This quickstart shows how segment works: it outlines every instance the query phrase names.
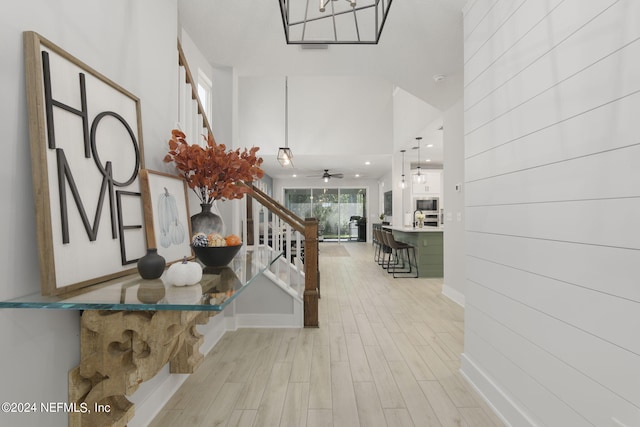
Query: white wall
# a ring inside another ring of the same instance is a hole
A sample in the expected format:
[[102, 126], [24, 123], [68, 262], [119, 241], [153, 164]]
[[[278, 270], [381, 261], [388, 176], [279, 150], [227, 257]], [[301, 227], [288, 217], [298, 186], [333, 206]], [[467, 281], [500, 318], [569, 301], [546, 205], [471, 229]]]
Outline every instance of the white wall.
[[442, 205], [444, 209], [444, 276], [443, 293], [464, 307], [466, 290], [465, 263], [465, 234], [464, 193], [465, 189], [464, 182], [464, 109], [463, 101], [461, 100], [443, 113], [443, 142], [444, 157]]
[[[416, 145], [415, 137], [420, 136], [424, 138], [422, 142], [425, 145], [434, 141], [430, 141], [430, 135], [426, 128], [428, 124], [441, 119], [442, 112], [428, 103], [398, 87], [393, 90], [393, 139], [394, 143], [393, 148], [394, 156], [402, 147], [407, 149]], [[406, 157], [407, 161], [416, 156], [416, 153], [409, 151]]]
[[[297, 158], [307, 155], [317, 156], [327, 153], [341, 153], [346, 145], [363, 147], [368, 155], [388, 154], [390, 141], [392, 141], [392, 122], [393, 108], [391, 95], [392, 88], [389, 81], [368, 77], [306, 76], [288, 76], [289, 112], [289, 145]], [[253, 76], [239, 78], [239, 143], [248, 146], [263, 146], [274, 151], [266, 151], [262, 154], [276, 154], [278, 147], [282, 146], [285, 138], [285, 82], [283, 76]]]
[[478, 0], [469, 3], [465, 16], [465, 119], [466, 193], [468, 273], [465, 316], [465, 347], [462, 370], [513, 426], [611, 426], [613, 417], [625, 426], [640, 426], [640, 292], [638, 268], [640, 261], [640, 167], [640, 2], [632, 0], [498, 1]]
[[[0, 191], [5, 201], [0, 208], [0, 234], [5, 242], [1, 249], [0, 264], [3, 279], [0, 286], [0, 298], [7, 299], [40, 291], [40, 280], [38, 276], [34, 208], [31, 179], [23, 55], [22, 32], [26, 30], [36, 31], [141, 98], [144, 144], [147, 167], [161, 168], [167, 140], [176, 116], [176, 82], [177, 64], [175, 50], [176, 36], [176, 0], [134, 0], [114, 2], [75, 0], [26, 0], [12, 5], [0, 16], [0, 53], [3, 59], [0, 68], [0, 90], [4, 101], [0, 105], [3, 134], [4, 161], [0, 173]], [[4, 401], [29, 402], [67, 402], [67, 372], [79, 362], [79, 313], [75, 311], [2, 309], [0, 313], [0, 379], [0, 398]], [[0, 424], [22, 426], [67, 426], [67, 414], [17, 414], [13, 416], [0, 413]]]
[[[378, 180], [376, 185], [378, 198], [377, 203], [372, 205], [372, 210], [370, 213], [370, 221], [374, 223], [380, 223], [380, 214], [384, 213], [384, 193], [388, 191], [393, 191], [392, 196], [393, 213], [392, 218], [385, 218], [385, 222], [396, 223], [396, 217], [399, 213], [396, 208], [396, 203], [393, 202], [397, 197], [401, 197], [402, 192], [398, 188], [394, 188], [393, 183], [394, 182], [392, 172], [390, 171]], [[393, 159], [395, 164], [395, 156]]]

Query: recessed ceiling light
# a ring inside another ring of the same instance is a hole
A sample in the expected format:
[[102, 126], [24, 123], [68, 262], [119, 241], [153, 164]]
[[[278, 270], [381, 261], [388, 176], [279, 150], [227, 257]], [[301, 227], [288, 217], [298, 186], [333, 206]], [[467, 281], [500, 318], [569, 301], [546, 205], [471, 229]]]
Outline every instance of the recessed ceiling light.
[[427, 159], [424, 161], [428, 162], [431, 162], [431, 159]]
[[293, 174], [292, 177], [295, 177], [293, 178], [297, 177], [297, 174]]
[[358, 178], [360, 177], [360, 174], [355, 174], [355, 177]]
[[370, 161], [366, 161], [365, 164], [365, 165], [369, 165], [372, 163]]
[[429, 144], [428, 143], [427, 148], [432, 148], [433, 146], [433, 144]]

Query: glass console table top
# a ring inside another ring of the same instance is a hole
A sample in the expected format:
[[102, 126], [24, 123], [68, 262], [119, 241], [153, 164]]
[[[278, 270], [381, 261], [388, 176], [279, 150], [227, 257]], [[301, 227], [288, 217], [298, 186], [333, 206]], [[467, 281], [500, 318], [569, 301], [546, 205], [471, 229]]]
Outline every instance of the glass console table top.
[[136, 311], [176, 310], [195, 311], [221, 311], [261, 274], [271, 266], [282, 254], [263, 247], [251, 249], [243, 248], [228, 266], [220, 268], [205, 267], [203, 277], [199, 284], [181, 287], [168, 285], [163, 282], [164, 276], [155, 280], [146, 280], [135, 274], [118, 278], [75, 291], [55, 296], [43, 296], [37, 293], [5, 301], [0, 301], [0, 308], [40, 308], [78, 310], [113, 310]]

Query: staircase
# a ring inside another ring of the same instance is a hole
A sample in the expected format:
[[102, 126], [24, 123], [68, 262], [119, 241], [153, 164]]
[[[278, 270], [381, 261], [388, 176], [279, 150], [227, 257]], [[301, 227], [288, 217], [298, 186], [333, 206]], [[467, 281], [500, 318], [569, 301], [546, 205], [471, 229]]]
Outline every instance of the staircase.
[[[301, 219], [252, 183], [241, 183], [249, 188], [248, 197], [244, 198], [246, 205], [241, 220], [243, 227], [243, 240], [248, 249], [261, 246], [283, 255], [266, 274], [269, 278], [293, 296], [302, 300], [304, 313], [303, 320], [304, 327], [318, 327], [319, 272], [318, 267], [318, 221], [314, 218]], [[201, 140], [200, 135], [214, 136], [204, 108], [198, 95], [197, 86], [179, 41], [178, 50], [180, 80], [179, 91], [179, 108], [181, 129], [191, 141]]]

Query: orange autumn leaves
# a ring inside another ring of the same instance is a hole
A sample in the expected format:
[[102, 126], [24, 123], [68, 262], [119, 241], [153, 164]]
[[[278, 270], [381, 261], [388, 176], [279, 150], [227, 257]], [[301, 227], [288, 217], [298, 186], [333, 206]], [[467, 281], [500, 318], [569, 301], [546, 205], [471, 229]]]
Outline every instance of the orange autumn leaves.
[[260, 166], [263, 160], [255, 155], [259, 147], [253, 147], [249, 150], [236, 149], [227, 152], [225, 144], [217, 144], [212, 137], [207, 138], [206, 148], [196, 144], [190, 144], [185, 140], [186, 134], [174, 128], [169, 144], [169, 153], [164, 157], [164, 162], [173, 162], [181, 175], [185, 178], [188, 185], [198, 196], [202, 203], [210, 203], [215, 200], [226, 200], [242, 198], [250, 189], [238, 184], [244, 181], [249, 182], [263, 177], [264, 173]]

